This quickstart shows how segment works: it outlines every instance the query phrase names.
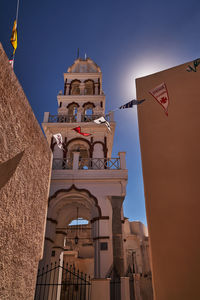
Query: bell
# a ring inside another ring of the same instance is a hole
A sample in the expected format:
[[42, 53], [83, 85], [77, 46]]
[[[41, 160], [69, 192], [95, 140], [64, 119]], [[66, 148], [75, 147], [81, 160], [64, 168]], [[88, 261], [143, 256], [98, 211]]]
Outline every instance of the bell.
[[78, 244], [78, 241], [79, 239], [77, 235], [75, 237], [75, 244]]

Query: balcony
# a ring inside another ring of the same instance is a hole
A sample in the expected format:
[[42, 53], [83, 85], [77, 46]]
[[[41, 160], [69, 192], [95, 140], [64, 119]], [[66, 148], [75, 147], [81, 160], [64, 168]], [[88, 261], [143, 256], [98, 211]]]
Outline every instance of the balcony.
[[119, 157], [115, 158], [89, 158], [87, 159], [79, 158], [80, 153], [78, 152], [74, 152], [73, 155], [73, 159], [70, 159], [54, 158], [53, 161], [52, 169], [55, 170], [115, 170], [126, 169], [125, 154], [125, 152], [121, 152], [119, 153]]
[[[48, 112], [45, 112], [44, 117], [44, 123], [74, 123], [87, 122], [91, 122], [98, 118], [102, 117], [102, 113], [101, 115], [84, 115], [77, 113], [77, 115], [52, 115]], [[103, 117], [109, 122], [114, 121], [113, 114], [113, 112], [111, 112], [105, 116]]]

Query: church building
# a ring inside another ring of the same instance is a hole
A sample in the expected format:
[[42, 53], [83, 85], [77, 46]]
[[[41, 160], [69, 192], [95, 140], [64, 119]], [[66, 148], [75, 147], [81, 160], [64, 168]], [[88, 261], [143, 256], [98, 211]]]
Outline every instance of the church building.
[[[117, 157], [112, 157], [112, 151], [115, 129], [114, 112], [105, 114], [105, 95], [102, 88], [102, 73], [100, 67], [89, 58], [84, 59], [78, 58], [64, 75], [64, 92], [60, 91], [57, 97], [58, 105], [58, 112], [56, 116], [45, 112], [42, 126], [53, 155], [51, 180], [43, 259], [40, 263], [40, 267], [55, 261], [64, 262], [75, 265], [80, 271], [90, 274], [91, 278], [106, 278], [115, 276], [122, 277], [129, 273], [150, 274], [148, 235], [146, 228], [141, 222], [129, 222], [123, 213], [123, 204], [126, 194], [126, 188], [128, 177], [128, 171], [126, 165], [125, 152], [119, 152]], [[59, 133], [62, 137], [62, 148], [58, 146], [54, 135]], [[94, 121], [103, 116], [105, 120], [99, 124]]]

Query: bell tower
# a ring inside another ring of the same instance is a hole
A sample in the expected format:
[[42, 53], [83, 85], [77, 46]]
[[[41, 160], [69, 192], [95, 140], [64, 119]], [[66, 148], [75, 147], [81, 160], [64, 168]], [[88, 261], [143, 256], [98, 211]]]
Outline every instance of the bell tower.
[[[44, 114], [44, 120], [42, 125], [53, 154], [52, 172], [50, 189], [49, 206], [47, 220], [44, 257], [45, 264], [50, 260], [61, 258], [66, 249], [65, 247], [68, 241], [66, 228], [71, 221], [76, 218], [77, 208], [81, 216], [89, 221], [94, 249], [94, 277], [101, 278], [108, 276], [114, 270], [120, 276], [124, 276], [124, 261], [122, 228], [124, 220], [122, 205], [126, 194], [127, 172], [124, 152], [119, 152], [119, 157], [112, 158], [112, 150], [115, 127], [114, 116], [112, 112], [105, 116], [105, 96], [102, 87], [102, 73], [99, 66], [89, 58], [84, 59], [78, 58], [64, 75], [64, 92], [60, 91], [57, 97], [58, 105], [58, 111], [57, 115]], [[53, 135], [60, 132], [63, 139], [63, 149], [58, 148]], [[110, 130], [105, 124], [97, 124], [93, 121], [103, 116], [110, 124]], [[73, 129], [78, 127], [80, 130], [80, 134]], [[84, 133], [90, 134], [85, 137]]]

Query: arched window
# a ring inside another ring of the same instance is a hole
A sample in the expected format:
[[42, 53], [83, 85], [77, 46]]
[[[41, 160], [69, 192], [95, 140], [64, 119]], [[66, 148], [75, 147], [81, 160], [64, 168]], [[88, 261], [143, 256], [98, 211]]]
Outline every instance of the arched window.
[[89, 121], [93, 120], [93, 108], [96, 106], [92, 103], [88, 102], [89, 103], [85, 103], [83, 106], [84, 110], [84, 121], [88, 122]]
[[67, 106], [68, 110], [69, 120], [71, 122], [76, 122], [77, 120], [77, 113], [79, 105], [75, 103], [72, 103]]
[[89, 163], [89, 145], [86, 143], [82, 141], [78, 142], [72, 142], [68, 147], [68, 155], [67, 153], [68, 158], [73, 159], [73, 152], [78, 152], [80, 153], [79, 158], [79, 169], [88, 169]]
[[86, 81], [85, 82], [85, 90], [84, 94], [87, 95], [93, 95], [94, 93], [94, 82], [92, 80], [88, 80]]
[[79, 80], [75, 80], [71, 82], [71, 93], [69, 94], [74, 95], [80, 95], [80, 81]]

